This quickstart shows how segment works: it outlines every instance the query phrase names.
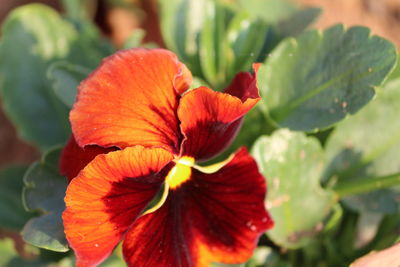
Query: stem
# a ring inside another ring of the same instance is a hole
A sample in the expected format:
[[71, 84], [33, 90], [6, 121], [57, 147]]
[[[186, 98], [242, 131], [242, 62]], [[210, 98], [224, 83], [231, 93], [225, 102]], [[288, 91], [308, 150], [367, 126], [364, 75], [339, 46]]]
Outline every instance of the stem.
[[395, 174], [378, 177], [370, 177], [339, 183], [334, 189], [339, 199], [349, 196], [353, 195], [366, 193], [382, 189], [391, 187], [396, 185], [400, 185], [400, 172]]

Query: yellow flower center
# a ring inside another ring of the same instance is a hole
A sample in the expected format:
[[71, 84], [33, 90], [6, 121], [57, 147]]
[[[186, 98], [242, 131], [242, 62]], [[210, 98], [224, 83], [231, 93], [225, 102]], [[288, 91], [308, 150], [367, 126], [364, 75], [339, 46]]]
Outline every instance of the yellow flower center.
[[192, 172], [192, 168], [194, 165], [195, 160], [191, 157], [185, 156], [175, 161], [176, 165], [170, 170], [166, 178], [166, 183], [168, 183], [169, 187], [169, 188], [174, 189], [178, 187], [186, 181], [190, 179]]
[[190, 179], [192, 171], [191, 169], [194, 165], [195, 160], [191, 157], [185, 156], [174, 161], [176, 164], [169, 172], [166, 178], [163, 191], [160, 199], [157, 204], [143, 213], [143, 215], [151, 213], [158, 209], [164, 204], [166, 200], [168, 195], [169, 189], [175, 189], [186, 181]]
[[166, 177], [164, 185], [163, 191], [160, 198], [156, 204], [152, 207], [144, 212], [142, 215], [148, 214], [153, 212], [159, 209], [165, 202], [167, 198], [170, 189], [174, 190], [190, 179], [192, 174], [192, 167], [204, 173], [208, 174], [216, 172], [224, 166], [228, 162], [233, 158], [232, 154], [227, 160], [208, 166], [204, 167], [196, 165], [194, 158], [186, 156], [174, 160], [175, 165], [169, 172]]

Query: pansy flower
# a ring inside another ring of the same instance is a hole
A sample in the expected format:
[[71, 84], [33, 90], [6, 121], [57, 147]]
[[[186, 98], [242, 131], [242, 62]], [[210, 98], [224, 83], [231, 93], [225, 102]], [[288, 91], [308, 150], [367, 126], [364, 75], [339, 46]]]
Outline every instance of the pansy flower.
[[266, 186], [254, 160], [243, 147], [225, 161], [208, 167], [202, 167], [197, 164], [211, 158], [223, 151], [230, 143], [240, 127], [243, 116], [260, 100], [254, 74], [240, 72], [222, 94], [205, 87], [189, 90], [191, 74], [172, 52], [161, 49], [132, 49], [119, 52], [105, 59], [99, 68], [80, 84], [76, 101], [70, 114], [73, 135], [63, 152], [61, 160], [61, 171], [71, 179], [65, 196], [66, 209], [63, 214], [65, 233], [70, 246], [74, 250], [78, 266], [95, 266], [108, 257], [118, 243], [122, 242], [123, 257], [129, 266], [152, 267], [190, 267], [209, 266], [210, 262], [238, 263], [246, 261], [251, 255], [261, 234], [272, 226], [272, 221], [264, 206]]

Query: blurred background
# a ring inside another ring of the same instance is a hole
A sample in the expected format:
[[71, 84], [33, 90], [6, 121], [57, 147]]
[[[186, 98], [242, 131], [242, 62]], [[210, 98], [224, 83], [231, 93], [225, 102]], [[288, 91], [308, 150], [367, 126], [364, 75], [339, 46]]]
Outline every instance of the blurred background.
[[[355, 25], [365, 25], [371, 28], [374, 34], [380, 35], [392, 41], [398, 46], [400, 45], [400, 0], [292, 0], [299, 5], [309, 5], [321, 7], [324, 10], [322, 15], [315, 25], [318, 28], [325, 28], [333, 24], [340, 22], [348, 26]], [[146, 31], [145, 42], [154, 42], [163, 47], [163, 44], [158, 24], [157, 13], [157, 0], [96, 0], [91, 2], [93, 13], [92, 15], [95, 21], [100, 27], [104, 35], [110, 37], [114, 44], [118, 47], [126, 40], [135, 29], [142, 28]], [[39, 153], [31, 146], [18, 138], [16, 131], [0, 109], [0, 166], [11, 163], [30, 163], [39, 157]], [[44, 3], [55, 8], [62, 13], [60, 0], [43, 0], [39, 1], [23, 0], [1, 0], [0, 7], [0, 24], [10, 11], [15, 7], [33, 2]]]

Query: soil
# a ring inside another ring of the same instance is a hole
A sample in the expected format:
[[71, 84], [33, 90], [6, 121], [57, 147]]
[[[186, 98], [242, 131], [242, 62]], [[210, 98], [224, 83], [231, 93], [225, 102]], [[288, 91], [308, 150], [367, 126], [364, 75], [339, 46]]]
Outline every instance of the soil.
[[[400, 46], [400, 10], [400, 0], [293, 0], [302, 5], [308, 5], [319, 6], [323, 8], [324, 12], [315, 26], [318, 28], [325, 28], [336, 23], [343, 23], [348, 26], [355, 25], [365, 25], [371, 28], [373, 33], [380, 35], [392, 41], [399, 46]], [[146, 37], [146, 41], [153, 41], [157, 43], [162, 43], [157, 23], [155, 0], [132, 0], [139, 4], [145, 11], [139, 16], [125, 13], [120, 10], [109, 10], [102, 14], [105, 18], [106, 24], [103, 24], [103, 29], [107, 28], [107, 32], [113, 39], [116, 44], [119, 46], [132, 30], [140, 25], [146, 29], [149, 34]], [[0, 109], [0, 167], [6, 164], [13, 163], [28, 163], [38, 158], [39, 154], [33, 147], [19, 139], [14, 128]], [[39, 2], [48, 4], [59, 9], [60, 6], [58, 1], [50, 0], [33, 1], [25, 0], [1, 0], [0, 9], [0, 23], [11, 9], [17, 6], [31, 2]]]

